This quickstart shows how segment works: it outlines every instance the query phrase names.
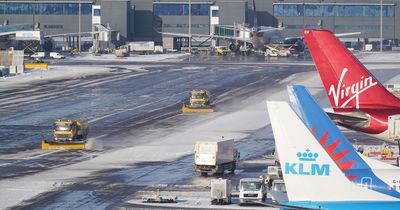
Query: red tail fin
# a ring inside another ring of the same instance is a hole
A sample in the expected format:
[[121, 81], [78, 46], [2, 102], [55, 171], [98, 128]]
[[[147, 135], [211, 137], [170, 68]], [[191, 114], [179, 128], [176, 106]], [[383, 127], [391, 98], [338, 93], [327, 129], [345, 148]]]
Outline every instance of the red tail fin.
[[310, 52], [315, 63], [321, 79], [323, 83], [331, 104], [334, 109], [347, 108], [389, 108], [400, 107], [400, 100], [385, 89], [376, 79], [339, 41], [332, 32], [325, 30], [303, 30], [303, 34]]

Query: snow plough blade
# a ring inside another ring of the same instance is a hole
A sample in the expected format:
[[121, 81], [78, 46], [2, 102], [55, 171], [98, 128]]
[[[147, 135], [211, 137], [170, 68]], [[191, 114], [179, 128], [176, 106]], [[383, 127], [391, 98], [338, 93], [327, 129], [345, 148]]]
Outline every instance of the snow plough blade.
[[52, 149], [58, 149], [77, 150], [84, 150], [85, 148], [86, 142], [82, 141], [74, 142], [56, 142], [52, 141], [42, 140], [41, 146], [43, 150]]
[[182, 112], [185, 113], [190, 113], [203, 112], [207, 113], [214, 112], [214, 110], [213, 106], [209, 106], [195, 107], [191, 107], [185, 104], [183, 104], [182, 108]]

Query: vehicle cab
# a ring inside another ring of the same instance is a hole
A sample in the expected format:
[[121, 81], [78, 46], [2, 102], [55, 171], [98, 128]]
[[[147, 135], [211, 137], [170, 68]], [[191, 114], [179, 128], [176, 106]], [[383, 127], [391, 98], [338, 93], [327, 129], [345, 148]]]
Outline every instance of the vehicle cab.
[[209, 104], [209, 92], [204, 90], [192, 90], [190, 96], [190, 104], [198, 104], [205, 105]]
[[283, 202], [288, 201], [287, 193], [284, 181], [283, 179], [277, 179], [273, 181], [272, 184], [270, 192], [272, 201], [275, 202]]
[[71, 141], [74, 137], [76, 132], [76, 126], [72, 121], [68, 120], [58, 120], [54, 123], [53, 128], [54, 126], [53, 132], [55, 141], [59, 140], [63, 141], [67, 140]]
[[264, 182], [264, 179], [260, 178], [244, 178], [240, 180], [239, 187], [239, 197], [240, 203], [241, 205], [265, 201], [267, 193], [267, 189]]

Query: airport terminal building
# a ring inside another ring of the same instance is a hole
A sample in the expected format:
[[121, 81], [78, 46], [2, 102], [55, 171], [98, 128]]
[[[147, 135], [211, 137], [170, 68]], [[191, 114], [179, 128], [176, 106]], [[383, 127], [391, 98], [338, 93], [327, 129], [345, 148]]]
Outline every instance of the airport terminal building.
[[[253, 13], [253, 0], [191, 0], [191, 11], [189, 13], [189, 0], [54, 0], [50, 1], [36, 0], [2, 0], [0, 4], [0, 23], [40, 25], [40, 29], [46, 35], [63, 34], [93, 31], [93, 24], [100, 24], [109, 29], [118, 31], [118, 39], [125, 41], [151, 41], [173, 47], [178, 38], [163, 37], [159, 32], [188, 33], [189, 16], [191, 12], [191, 34], [208, 34], [216, 33], [219, 25], [254, 24], [254, 16], [257, 15], [257, 26], [277, 26], [282, 23], [285, 27], [284, 35], [292, 37], [300, 36], [300, 28], [321, 28], [328, 29], [336, 33], [353, 32], [358, 31], [363, 32], [356, 38], [376, 40], [380, 37], [381, 9], [380, 1], [362, 0], [278, 0], [271, 1], [256, 0], [256, 15]], [[384, 39], [394, 40], [400, 38], [400, 24], [400, 8], [397, 0], [384, 0], [382, 9], [383, 35]], [[217, 32], [228, 36], [230, 32]]]

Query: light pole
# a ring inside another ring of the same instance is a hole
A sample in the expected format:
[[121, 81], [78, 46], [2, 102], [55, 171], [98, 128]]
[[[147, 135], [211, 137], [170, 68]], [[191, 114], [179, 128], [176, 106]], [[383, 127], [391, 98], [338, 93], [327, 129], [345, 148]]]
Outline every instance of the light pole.
[[78, 38], [78, 50], [79, 54], [81, 51], [80, 46], [81, 48], [81, 0], [79, 0], [79, 13], [78, 17], [79, 23], [79, 27], [78, 31], [79, 29]]
[[380, 52], [384, 51], [383, 50], [383, 0], [381, 0], [380, 5], [381, 3], [380, 8]]
[[189, 34], [188, 32], [189, 36], [189, 53], [190, 55], [192, 51], [191, 48], [191, 0], [189, 0]]

